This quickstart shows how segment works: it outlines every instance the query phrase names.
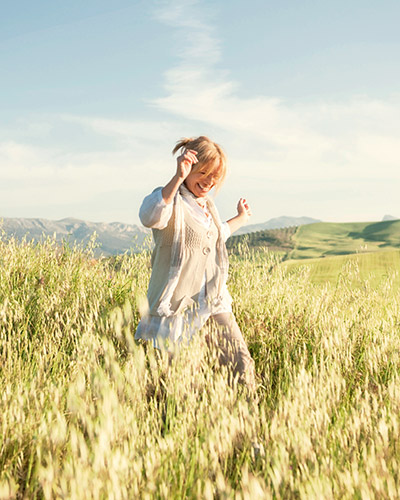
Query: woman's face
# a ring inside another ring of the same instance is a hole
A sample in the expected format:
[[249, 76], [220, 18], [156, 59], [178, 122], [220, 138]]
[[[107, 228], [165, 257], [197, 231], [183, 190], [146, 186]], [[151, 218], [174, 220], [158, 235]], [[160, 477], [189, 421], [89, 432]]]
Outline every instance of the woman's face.
[[185, 180], [185, 184], [188, 190], [191, 191], [194, 196], [198, 198], [205, 197], [214, 186], [216, 179], [214, 171], [207, 175], [203, 171], [194, 172], [192, 171]]

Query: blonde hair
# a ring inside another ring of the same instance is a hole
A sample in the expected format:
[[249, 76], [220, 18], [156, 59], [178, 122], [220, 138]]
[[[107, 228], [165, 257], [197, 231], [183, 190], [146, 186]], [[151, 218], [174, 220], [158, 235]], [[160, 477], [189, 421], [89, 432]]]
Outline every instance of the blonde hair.
[[227, 159], [225, 154], [221, 147], [212, 141], [208, 137], [202, 136], [195, 138], [183, 138], [179, 141], [177, 143], [172, 152], [174, 154], [179, 151], [183, 153], [185, 149], [190, 149], [196, 151], [198, 162], [192, 166], [192, 172], [203, 172], [205, 177], [213, 173], [215, 180], [215, 187], [217, 191], [222, 185], [225, 179], [227, 171]]

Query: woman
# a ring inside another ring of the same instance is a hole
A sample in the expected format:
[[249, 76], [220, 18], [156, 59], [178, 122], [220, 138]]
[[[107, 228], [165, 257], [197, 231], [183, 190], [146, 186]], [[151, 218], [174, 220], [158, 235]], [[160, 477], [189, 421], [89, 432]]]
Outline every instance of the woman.
[[179, 151], [176, 173], [165, 186], [156, 189], [144, 199], [140, 209], [140, 219], [144, 226], [152, 228], [155, 245], [152, 257], [152, 273], [147, 294], [149, 311], [140, 321], [134, 338], [152, 341], [155, 347], [173, 352], [178, 344], [190, 339], [209, 320], [213, 321], [219, 329], [218, 344], [220, 351], [220, 362], [232, 366], [234, 373], [251, 391], [255, 390], [254, 364], [240, 330], [232, 313], [231, 300], [226, 284], [228, 273], [228, 258], [225, 243], [228, 237], [246, 222], [251, 215], [251, 211], [245, 199], [241, 198], [237, 206], [237, 215], [222, 224], [217, 210], [209, 194], [212, 189], [219, 190], [226, 176], [226, 157], [220, 146], [204, 136], [179, 141], [173, 150], [173, 154]]

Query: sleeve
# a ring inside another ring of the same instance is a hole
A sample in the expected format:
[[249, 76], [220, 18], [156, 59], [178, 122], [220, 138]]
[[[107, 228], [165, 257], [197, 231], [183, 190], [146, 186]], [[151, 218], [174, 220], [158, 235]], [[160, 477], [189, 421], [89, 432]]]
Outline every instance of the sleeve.
[[164, 229], [167, 225], [171, 217], [173, 210], [173, 203], [169, 204], [166, 204], [162, 197], [162, 189], [161, 187], [154, 190], [152, 193], [145, 197], [139, 211], [139, 217], [142, 223], [146, 227], [156, 229]]
[[222, 237], [224, 241], [225, 243], [230, 236], [231, 236], [231, 232], [230, 227], [228, 223], [229, 222], [225, 222], [221, 225], [222, 233]]

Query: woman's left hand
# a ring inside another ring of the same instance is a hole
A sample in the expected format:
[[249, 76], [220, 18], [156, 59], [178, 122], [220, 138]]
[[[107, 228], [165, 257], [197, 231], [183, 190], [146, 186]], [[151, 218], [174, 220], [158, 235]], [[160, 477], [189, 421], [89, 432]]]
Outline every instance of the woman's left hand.
[[238, 212], [236, 216], [228, 220], [227, 222], [229, 226], [231, 233], [232, 234], [245, 224], [246, 224], [248, 220], [252, 214], [250, 207], [246, 199], [242, 198], [241, 197], [237, 205], [237, 212]]
[[237, 205], [238, 216], [240, 216], [245, 221], [246, 221], [251, 217], [252, 213], [251, 209], [246, 199], [242, 198], [241, 197]]

